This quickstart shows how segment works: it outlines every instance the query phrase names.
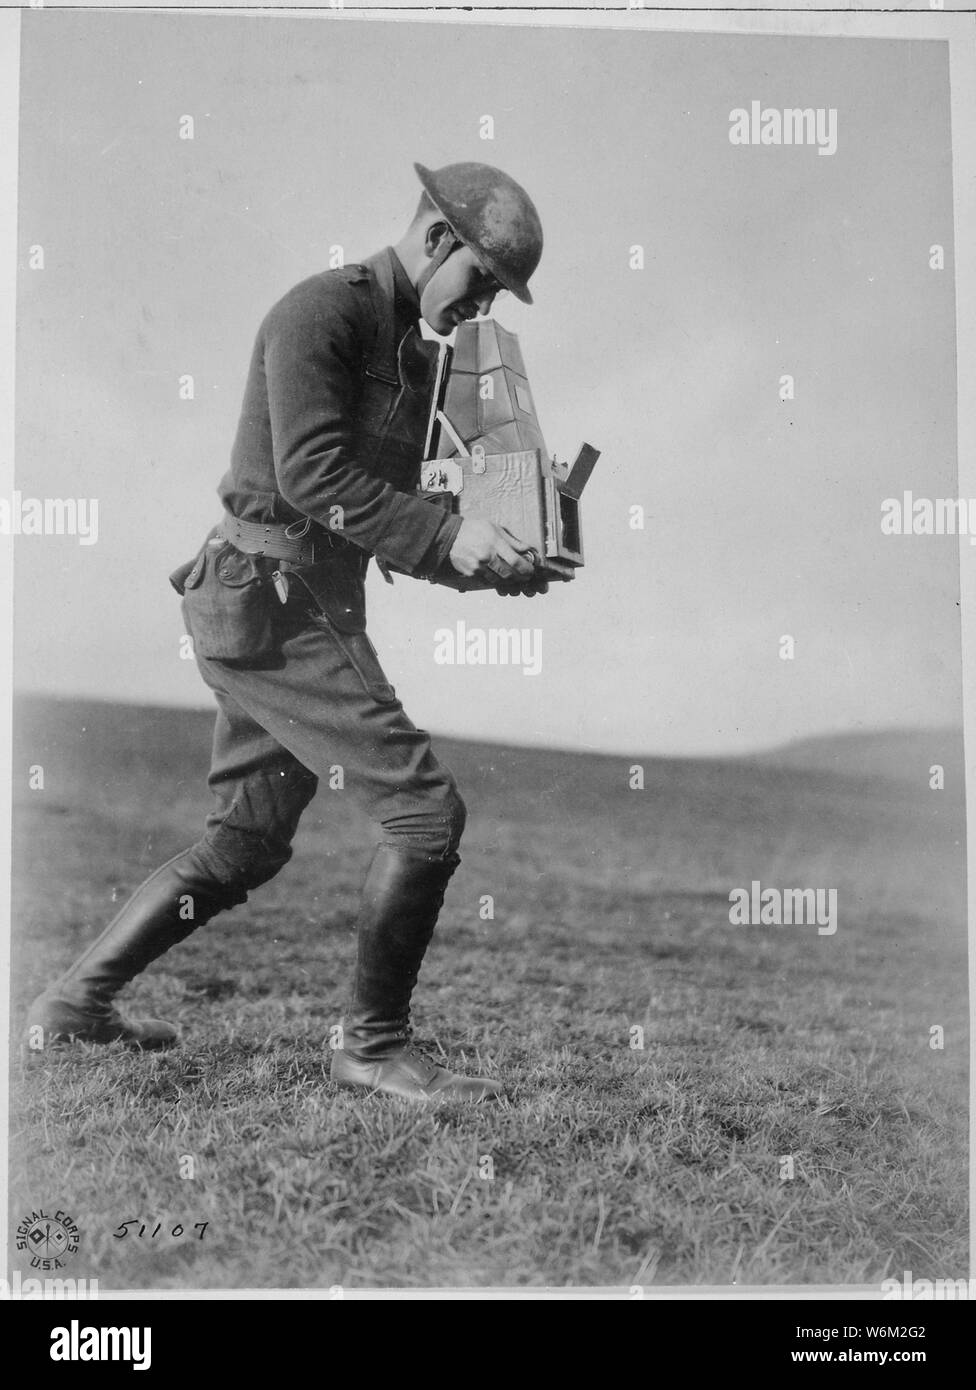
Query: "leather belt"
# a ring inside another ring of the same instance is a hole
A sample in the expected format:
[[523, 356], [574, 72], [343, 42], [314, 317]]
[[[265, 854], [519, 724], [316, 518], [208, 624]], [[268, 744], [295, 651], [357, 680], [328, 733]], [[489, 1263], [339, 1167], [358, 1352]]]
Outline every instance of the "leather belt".
[[305, 532], [299, 537], [288, 534], [292, 527], [273, 523], [255, 523], [242, 520], [226, 513], [220, 524], [220, 532], [223, 538], [246, 554], [259, 554], [298, 565], [314, 563], [316, 551], [315, 541], [310, 532], [312, 523], [307, 521]]

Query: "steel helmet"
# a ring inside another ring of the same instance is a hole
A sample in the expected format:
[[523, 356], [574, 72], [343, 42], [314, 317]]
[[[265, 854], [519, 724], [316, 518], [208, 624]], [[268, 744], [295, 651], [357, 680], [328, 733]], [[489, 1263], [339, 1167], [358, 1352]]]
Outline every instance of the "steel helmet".
[[434, 171], [416, 162], [414, 167], [426, 192], [461, 241], [473, 251], [501, 284], [528, 305], [534, 302], [526, 283], [539, 264], [543, 242], [542, 226], [537, 210], [526, 192], [516, 181], [499, 169], [475, 161], [450, 164]]

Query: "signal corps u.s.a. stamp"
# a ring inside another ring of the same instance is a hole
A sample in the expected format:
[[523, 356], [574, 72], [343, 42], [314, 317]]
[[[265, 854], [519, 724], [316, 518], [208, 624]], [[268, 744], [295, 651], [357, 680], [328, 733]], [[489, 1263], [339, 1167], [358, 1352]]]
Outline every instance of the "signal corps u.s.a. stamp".
[[63, 1210], [58, 1210], [52, 1216], [41, 1210], [32, 1212], [22, 1220], [16, 1231], [16, 1250], [28, 1252], [31, 1267], [43, 1271], [63, 1269], [65, 1260], [76, 1253], [79, 1247], [80, 1231], [72, 1217]]

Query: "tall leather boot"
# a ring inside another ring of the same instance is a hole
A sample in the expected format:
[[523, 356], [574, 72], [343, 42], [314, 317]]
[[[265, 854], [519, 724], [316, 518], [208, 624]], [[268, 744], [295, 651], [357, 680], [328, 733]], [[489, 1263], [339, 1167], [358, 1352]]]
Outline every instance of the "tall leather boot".
[[244, 900], [244, 894], [205, 875], [192, 862], [192, 851], [184, 851], [160, 867], [143, 883], [101, 935], [83, 953], [67, 971], [35, 1000], [28, 1013], [27, 1046], [32, 1051], [74, 1040], [95, 1043], [120, 1042], [144, 1049], [168, 1047], [179, 1037], [173, 1025], [153, 1019], [129, 1021], [120, 1014], [112, 1001], [121, 988], [160, 956], [225, 907]]
[[475, 1102], [502, 1095], [501, 1085], [486, 1078], [470, 1078], [454, 1074], [428, 1059], [411, 1038], [409, 1002], [450, 878], [460, 860], [430, 860], [426, 855], [379, 846], [364, 884], [358, 928], [358, 954], [352, 1002], [344, 1024], [342, 1048], [334, 1052], [330, 1076], [339, 1085], [393, 1094], [413, 1100], [440, 1099]]

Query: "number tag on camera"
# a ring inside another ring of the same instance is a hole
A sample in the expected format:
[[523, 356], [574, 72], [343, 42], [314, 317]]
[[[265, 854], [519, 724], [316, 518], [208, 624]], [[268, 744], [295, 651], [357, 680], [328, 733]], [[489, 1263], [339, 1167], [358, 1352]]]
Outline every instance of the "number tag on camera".
[[459, 463], [454, 459], [432, 460], [423, 466], [420, 477], [420, 490], [426, 492], [449, 492], [457, 495], [463, 490], [463, 473]]

